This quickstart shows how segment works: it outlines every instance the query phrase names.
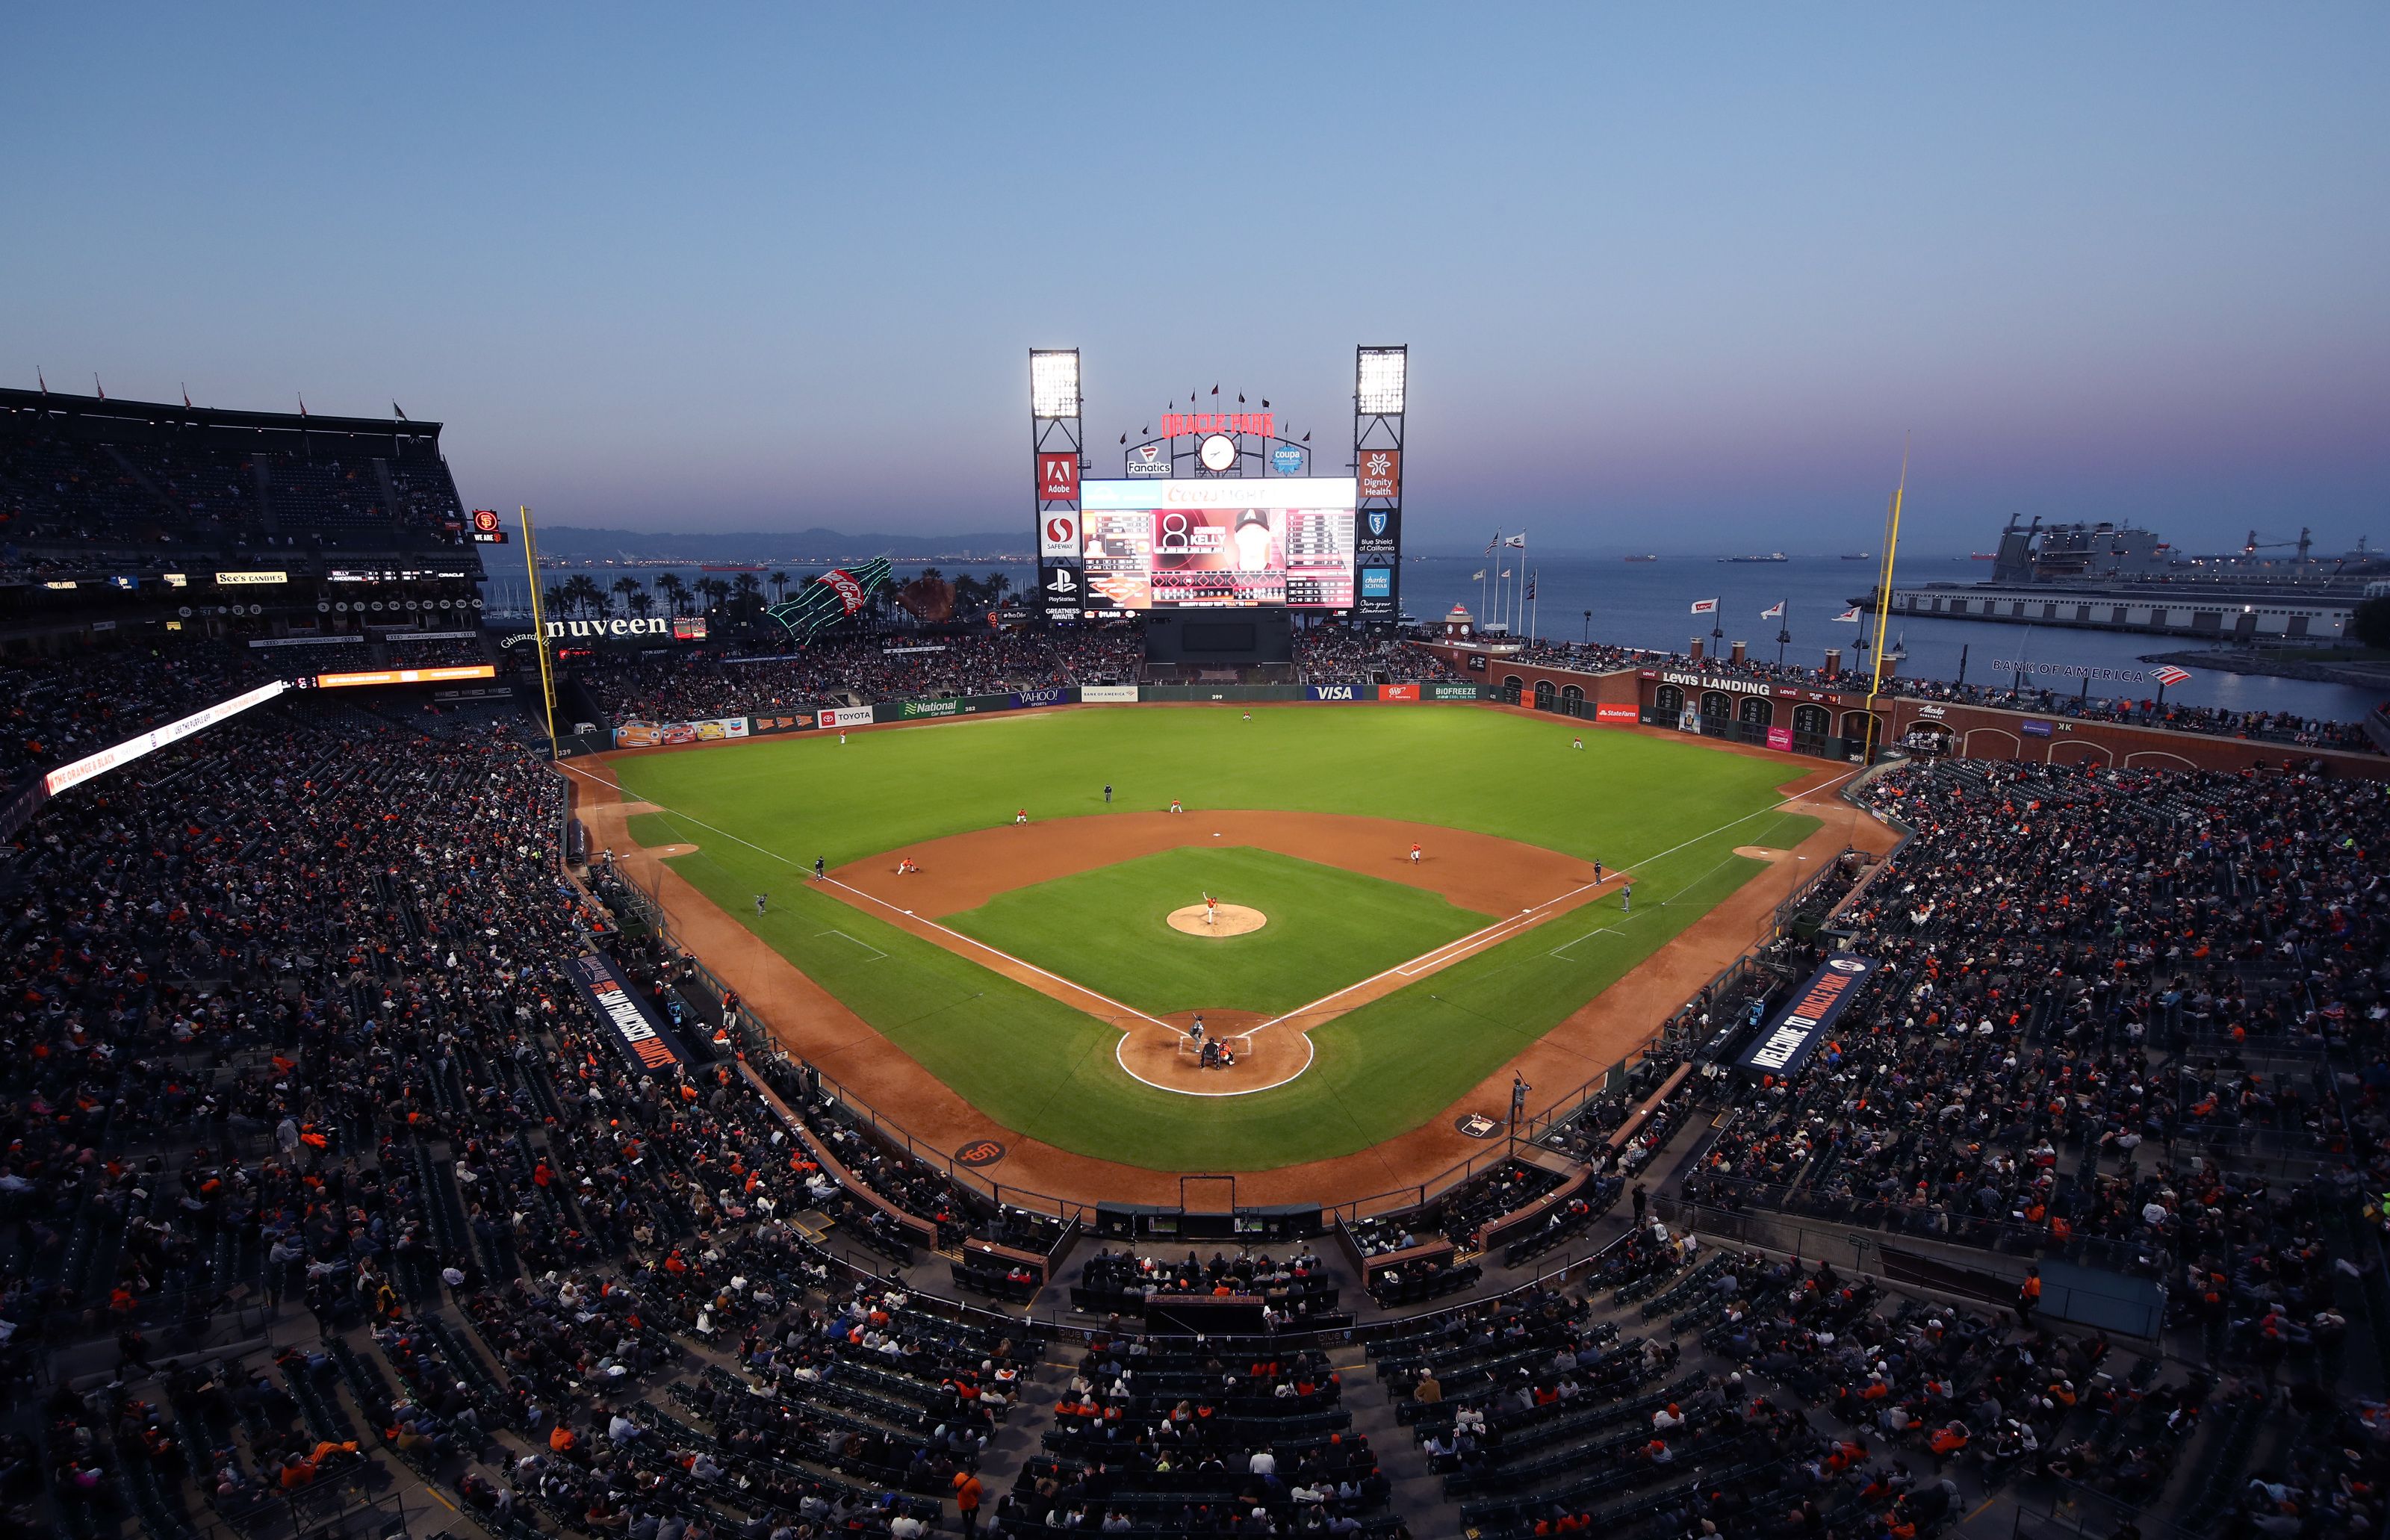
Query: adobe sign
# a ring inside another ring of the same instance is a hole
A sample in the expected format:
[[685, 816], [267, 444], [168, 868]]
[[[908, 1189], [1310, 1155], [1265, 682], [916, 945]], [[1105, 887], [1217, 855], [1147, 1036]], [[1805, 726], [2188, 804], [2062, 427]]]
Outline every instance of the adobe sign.
[[1040, 453], [1036, 455], [1037, 498], [1040, 503], [1070, 501], [1074, 503], [1079, 497], [1079, 472], [1076, 455], [1073, 453]]

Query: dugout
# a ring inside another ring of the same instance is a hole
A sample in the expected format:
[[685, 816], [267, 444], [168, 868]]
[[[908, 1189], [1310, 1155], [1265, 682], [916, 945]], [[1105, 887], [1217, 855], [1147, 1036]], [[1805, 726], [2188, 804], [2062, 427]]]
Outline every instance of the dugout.
[[1228, 1209], [1208, 1213], [1176, 1206], [1098, 1204], [1096, 1232], [1108, 1239], [1233, 1240], [1244, 1244], [1318, 1237], [1324, 1233], [1321, 1205], [1304, 1204]]

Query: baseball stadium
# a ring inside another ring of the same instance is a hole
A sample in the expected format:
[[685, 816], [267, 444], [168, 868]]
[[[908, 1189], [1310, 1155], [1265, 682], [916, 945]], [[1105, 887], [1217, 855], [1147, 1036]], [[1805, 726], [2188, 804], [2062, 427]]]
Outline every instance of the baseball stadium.
[[25, 1534], [793, 1540], [835, 1534], [1769, 1536], [1988, 1532], [2072, 1540], [2306, 1510], [2316, 1530], [2374, 1528], [2390, 1314], [2380, 1205], [2390, 714], [2342, 722], [1905, 675], [1878, 611], [1857, 664], [1763, 663], [1716, 628], [1675, 652], [1539, 640], [1442, 592], [1403, 610], [1407, 348], [1356, 349], [1349, 463], [1320, 468], [1269, 408], [1191, 399], [1099, 466], [1073, 350], [1031, 352], [1022, 587], [855, 555], [820, 571], [591, 571], [543, 559], [534, 515], [470, 506], [437, 424], [0, 391], [6, 724], [10, 1143], [0, 1163], [1, 1361], [37, 1413], [10, 1433], [6, 1496]]

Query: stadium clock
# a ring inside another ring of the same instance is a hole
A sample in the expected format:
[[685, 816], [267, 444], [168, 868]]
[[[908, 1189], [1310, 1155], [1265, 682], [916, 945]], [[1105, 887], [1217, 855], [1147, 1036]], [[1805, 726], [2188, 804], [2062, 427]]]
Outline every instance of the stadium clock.
[[1200, 461], [1206, 469], [1215, 472], [1225, 471], [1236, 462], [1237, 449], [1233, 440], [1225, 434], [1213, 434], [1204, 438], [1200, 446]]

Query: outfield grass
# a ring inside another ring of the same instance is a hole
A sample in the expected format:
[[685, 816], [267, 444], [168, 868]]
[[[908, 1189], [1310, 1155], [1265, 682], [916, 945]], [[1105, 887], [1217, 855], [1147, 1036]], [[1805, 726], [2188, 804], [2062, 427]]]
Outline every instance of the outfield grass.
[[[613, 761], [627, 790], [672, 811], [633, 820], [642, 843], [696, 842], [700, 851], [671, 863], [685, 878], [841, 998], [890, 1040], [1007, 1128], [1076, 1151], [1164, 1170], [1256, 1170], [1352, 1152], [1416, 1126], [1600, 992], [1761, 869], [1733, 846], [1791, 847], [1817, 828], [1816, 819], [1776, 812], [1776, 787], [1800, 767], [1682, 742], [1461, 706], [1295, 706], [1239, 711], [1143, 706], [992, 718], [835, 737], [781, 738]], [[834, 865], [936, 837], [1009, 821], [1019, 805], [1039, 817], [1101, 815], [1107, 779], [1122, 810], [1167, 806], [1278, 808], [1394, 817], [1495, 834], [1636, 869], [1638, 902], [1627, 918], [1612, 895], [1358, 1009], [1314, 1033], [1318, 1059], [1287, 1086], [1238, 1098], [1188, 1098], [1138, 1084], [1117, 1067], [1114, 1029], [812, 889], [803, 879], [817, 853]], [[751, 898], [771, 892], [771, 913], [752, 917]]]
[[[1492, 924], [1492, 918], [1458, 908], [1433, 892], [1252, 847], [1184, 847], [1002, 893], [979, 908], [945, 918], [944, 924], [1150, 1014], [1214, 1007], [1279, 1015]], [[1206, 894], [1260, 910], [1268, 921], [1259, 931], [1218, 939], [1178, 932], [1167, 925], [1167, 914]]]

